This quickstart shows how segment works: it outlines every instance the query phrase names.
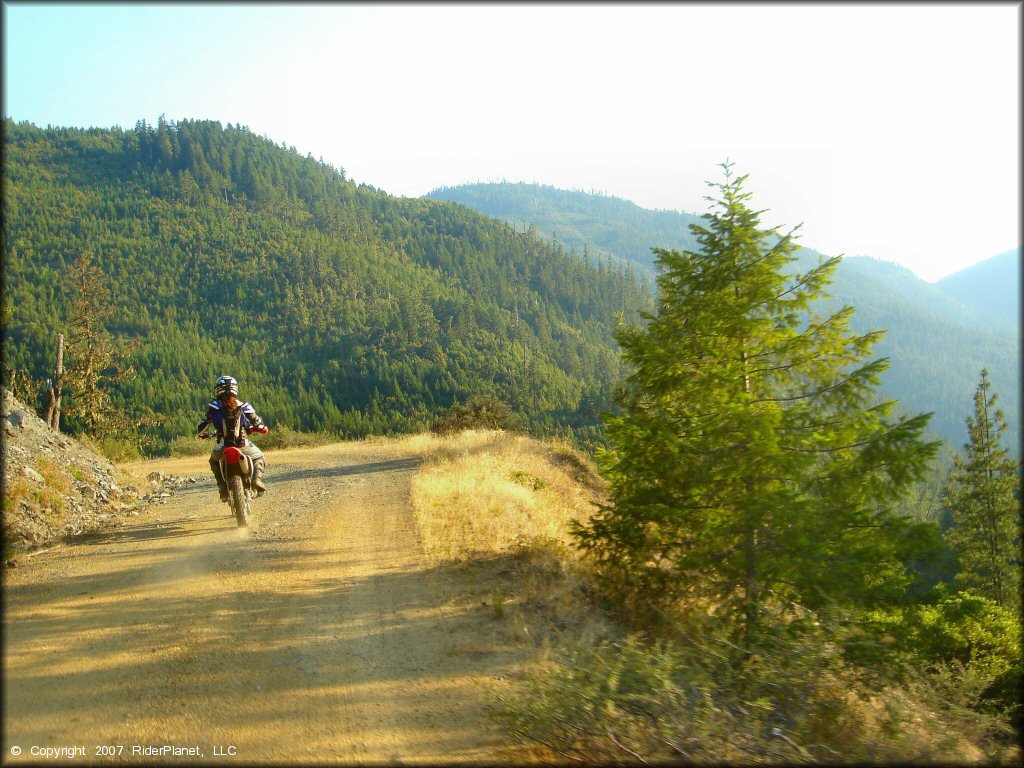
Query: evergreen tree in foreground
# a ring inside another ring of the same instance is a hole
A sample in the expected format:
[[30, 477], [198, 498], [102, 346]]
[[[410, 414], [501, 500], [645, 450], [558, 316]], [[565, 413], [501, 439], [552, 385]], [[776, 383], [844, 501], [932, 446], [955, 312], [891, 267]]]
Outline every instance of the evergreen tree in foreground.
[[1003, 412], [996, 408], [997, 395], [990, 392], [987, 370], [983, 370], [974, 398], [974, 416], [967, 419], [969, 442], [964, 446], [965, 456], [955, 456], [943, 500], [952, 517], [952, 526], [947, 532], [947, 540], [959, 557], [961, 569], [956, 578], [963, 587], [1010, 609], [1019, 610], [1020, 569], [1020, 478], [1018, 465], [1000, 444], [1007, 427]]
[[90, 264], [90, 258], [83, 254], [68, 272], [66, 288], [69, 294], [75, 296], [71, 311], [69, 341], [70, 362], [65, 373], [66, 384], [72, 395], [66, 414], [81, 424], [84, 432], [94, 439], [113, 434], [121, 434], [129, 431], [132, 421], [126, 414], [114, 406], [110, 392], [111, 385], [134, 376], [133, 368], [124, 364], [133, 347], [114, 340], [106, 326], [114, 311], [106, 278], [100, 269]]
[[725, 163], [725, 182], [711, 185], [720, 193], [704, 226], [690, 225], [701, 250], [680, 252], [655, 249], [659, 262], [659, 307], [645, 328], [620, 328], [618, 339], [631, 370], [620, 398], [623, 414], [606, 419], [610, 449], [599, 456], [609, 481], [610, 501], [576, 534], [611, 586], [643, 604], [668, 605], [686, 597], [727, 617], [749, 642], [777, 611], [811, 609], [821, 614], [830, 605], [871, 605], [901, 598], [910, 579], [905, 564], [928, 526], [914, 525], [890, 511], [905, 488], [925, 471], [939, 444], [920, 439], [930, 414], [893, 418], [894, 402], [878, 402], [875, 392], [885, 359], [866, 361], [881, 332], [858, 336], [849, 331], [850, 306], [824, 318], [812, 308], [839, 261], [838, 256], [795, 278], [784, 271], [794, 252], [793, 234], [759, 229], [759, 213], [749, 209], [742, 182]]

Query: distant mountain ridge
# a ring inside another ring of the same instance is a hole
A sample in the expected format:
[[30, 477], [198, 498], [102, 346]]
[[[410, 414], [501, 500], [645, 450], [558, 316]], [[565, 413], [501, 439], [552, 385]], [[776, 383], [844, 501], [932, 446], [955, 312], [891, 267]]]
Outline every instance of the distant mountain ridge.
[[943, 293], [956, 299], [973, 313], [983, 323], [1006, 324], [1015, 330], [1020, 328], [1020, 292], [1021, 288], [1020, 249], [1015, 248], [995, 256], [941, 279], [935, 284]]
[[485, 214], [502, 220], [515, 228], [523, 229], [525, 224], [534, 226], [542, 237], [553, 238], [571, 250], [598, 258], [608, 258], [650, 271], [654, 269], [655, 259], [651, 252], [652, 242], [676, 249], [692, 248], [697, 245], [688, 228], [689, 223], [702, 223], [701, 217], [695, 214], [645, 209], [625, 199], [579, 191], [562, 190], [548, 185], [503, 182], [499, 183], [481, 183], [439, 188], [427, 194], [427, 198], [459, 203]]
[[[850, 304], [856, 308], [850, 327], [859, 332], [880, 328], [889, 331], [875, 349], [877, 355], [890, 357], [890, 368], [882, 377], [882, 389], [909, 411], [932, 411], [931, 430], [958, 450], [966, 439], [965, 419], [972, 411], [972, 396], [983, 367], [989, 370], [991, 382], [1009, 422], [1009, 449], [1016, 451], [1020, 440], [1019, 303], [1019, 249], [982, 262], [931, 285], [902, 266], [864, 256], [843, 258], [830, 288], [832, 305]], [[627, 263], [650, 277], [655, 273], [652, 247], [680, 250], [695, 249], [696, 243], [688, 225], [704, 221], [694, 214], [647, 210], [622, 199], [531, 184], [466, 184], [434, 190], [427, 197], [457, 202], [520, 227], [532, 225], [543, 236], [554, 237], [575, 251]], [[799, 265], [806, 267], [824, 256], [806, 246], [798, 251]]]

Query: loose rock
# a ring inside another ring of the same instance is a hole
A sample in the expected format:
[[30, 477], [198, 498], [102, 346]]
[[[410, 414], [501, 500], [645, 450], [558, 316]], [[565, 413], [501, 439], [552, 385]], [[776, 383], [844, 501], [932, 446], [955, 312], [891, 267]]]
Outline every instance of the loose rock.
[[[62, 537], [117, 524], [117, 517], [125, 514], [124, 509], [138, 503], [138, 492], [127, 479], [123, 480], [110, 462], [92, 452], [76, 440], [54, 431], [29, 408], [15, 399], [7, 390], [3, 389], [0, 414], [4, 427], [4, 487], [26, 480], [47, 489], [46, 502], [32, 495], [20, 497], [4, 514], [4, 538], [15, 552], [55, 543]], [[41, 474], [42, 460], [50, 466]]]

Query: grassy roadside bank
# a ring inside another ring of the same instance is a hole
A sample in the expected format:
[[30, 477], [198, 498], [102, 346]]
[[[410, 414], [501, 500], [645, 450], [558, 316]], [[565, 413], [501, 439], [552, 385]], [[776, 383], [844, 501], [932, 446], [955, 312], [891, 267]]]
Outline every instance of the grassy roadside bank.
[[659, 627], [631, 625], [596, 597], [587, 567], [572, 544], [571, 523], [584, 520], [603, 497], [603, 482], [591, 460], [565, 444], [500, 432], [468, 432], [449, 437], [420, 436], [402, 441], [402, 451], [414, 448], [424, 460], [412, 483], [413, 504], [426, 555], [433, 563], [475, 569], [482, 599], [492, 607], [496, 618], [518, 629], [519, 642], [534, 649], [531, 671], [495, 692], [497, 718], [516, 736], [535, 745], [537, 760], [548, 762], [580, 761], [602, 764], [635, 764], [642, 761], [827, 763], [832, 764], [913, 762], [973, 764], [1014, 763], [1020, 756], [1010, 719], [984, 707], [983, 690], [990, 680], [975, 661], [907, 664], [902, 678], [879, 681], [871, 664], [849, 663], [837, 643], [780, 637], [776, 648], [765, 649], [759, 663], [735, 670], [726, 651], [728, 640], [700, 620], [700, 611], [683, 612]]

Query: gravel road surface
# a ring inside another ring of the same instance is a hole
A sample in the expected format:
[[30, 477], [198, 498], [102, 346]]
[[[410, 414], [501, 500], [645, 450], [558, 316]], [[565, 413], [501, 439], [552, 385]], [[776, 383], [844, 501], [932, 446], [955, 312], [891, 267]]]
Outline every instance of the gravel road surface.
[[167, 460], [133, 467], [141, 475], [154, 468], [202, 479], [118, 527], [78, 539], [27, 559], [5, 573], [3, 761], [58, 762], [202, 763], [393, 764], [513, 761], [516, 749], [486, 716], [487, 689], [523, 667], [524, 657], [496, 620], [449, 570], [425, 564], [410, 505], [409, 486], [419, 460], [344, 444], [268, 454], [268, 494], [255, 502], [252, 528], [237, 529], [226, 504], [219, 502], [205, 458]]

